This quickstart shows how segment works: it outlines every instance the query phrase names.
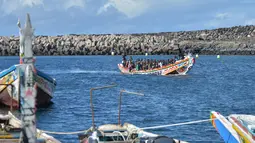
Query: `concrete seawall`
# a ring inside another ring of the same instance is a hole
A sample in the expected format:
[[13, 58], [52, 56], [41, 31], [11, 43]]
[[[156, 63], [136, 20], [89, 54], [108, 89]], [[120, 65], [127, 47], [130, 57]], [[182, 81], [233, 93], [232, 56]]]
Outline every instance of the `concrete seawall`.
[[[73, 35], [75, 34], [59, 36], [36, 36], [33, 45], [33, 50], [35, 55], [106, 55], [110, 55], [113, 50], [116, 55], [122, 55], [124, 52], [129, 55], [141, 55], [146, 53], [154, 55], [165, 54], [173, 54], [177, 53], [177, 44], [179, 44], [181, 48], [192, 53], [205, 54], [244, 55], [255, 55], [255, 26], [236, 26], [237, 27], [215, 29], [213, 30], [188, 31], [178, 32], [151, 33], [137, 34], [113, 34], [91, 35]], [[12, 37], [2, 36], [0, 39], [0, 55], [4, 56], [13, 55], [18, 55], [19, 51], [19, 37]]]

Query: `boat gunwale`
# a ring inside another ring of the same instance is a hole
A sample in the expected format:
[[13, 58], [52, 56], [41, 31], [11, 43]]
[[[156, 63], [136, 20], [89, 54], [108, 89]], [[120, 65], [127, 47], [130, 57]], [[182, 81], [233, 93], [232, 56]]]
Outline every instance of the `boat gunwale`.
[[0, 73], [0, 78], [2, 78], [12, 72], [16, 70], [16, 65], [14, 65], [10, 67], [9, 68], [4, 70], [1, 72]]
[[250, 132], [247, 128], [243, 127], [245, 126], [243, 125], [235, 118], [230, 116], [229, 118], [231, 123], [232, 123], [233, 127], [239, 135], [240, 133], [242, 137], [247, 139], [248, 140], [252, 142], [255, 141], [255, 136], [251, 133]]

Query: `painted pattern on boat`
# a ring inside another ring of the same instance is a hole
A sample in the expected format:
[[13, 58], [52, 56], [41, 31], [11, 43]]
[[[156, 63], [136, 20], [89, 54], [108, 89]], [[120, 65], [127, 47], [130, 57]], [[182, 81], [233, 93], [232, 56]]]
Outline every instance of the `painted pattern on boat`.
[[176, 71], [180, 74], [184, 74], [190, 70], [190, 69], [193, 65], [195, 61], [196, 60], [192, 57], [186, 57], [185, 59], [177, 61], [173, 64], [165, 65], [167, 66], [162, 66], [162, 68], [156, 68], [149, 70], [141, 70], [137, 71], [136, 69], [133, 69], [130, 73], [127, 67], [123, 67], [123, 65], [122, 64], [118, 64], [118, 66], [120, 70], [122, 73], [131, 74], [148, 74], [163, 75], [167, 75], [175, 71]]
[[217, 131], [226, 143], [241, 143], [240, 138], [239, 140], [239, 136], [236, 131], [232, 128], [232, 124], [223, 116], [220, 113], [213, 111], [210, 113], [210, 117], [212, 120], [212, 124], [213, 126]]
[[245, 126], [241, 124], [240, 121], [239, 121], [235, 118], [230, 116], [229, 119], [232, 124], [232, 126], [234, 129], [239, 135], [242, 141], [242, 143], [254, 143], [255, 141], [255, 136], [249, 132], [247, 128], [243, 127]]
[[[9, 100], [14, 99], [13, 102], [13, 107], [18, 107], [19, 99], [18, 94], [15, 94], [18, 92], [19, 86], [19, 79], [18, 77], [19, 73], [19, 68], [22, 68], [22, 65], [20, 64], [16, 65], [14, 65], [9, 68], [5, 70], [0, 73], [0, 83], [5, 84], [11, 84], [15, 87], [14, 88], [12, 93], [12, 87], [10, 86], [0, 85], [0, 99], [2, 103], [10, 107], [11, 103]], [[56, 83], [55, 79], [52, 78], [46, 74], [40, 71], [35, 69], [36, 73], [35, 80], [37, 84], [38, 87], [48, 95], [46, 96], [51, 96], [46, 99], [51, 98], [53, 97], [54, 90], [55, 92]], [[7, 91], [4, 90], [7, 89]]]

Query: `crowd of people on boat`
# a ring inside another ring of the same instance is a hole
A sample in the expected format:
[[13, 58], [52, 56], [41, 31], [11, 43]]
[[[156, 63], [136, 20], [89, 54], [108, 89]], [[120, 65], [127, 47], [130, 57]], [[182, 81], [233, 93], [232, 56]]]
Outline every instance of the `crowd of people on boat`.
[[175, 56], [174, 58], [165, 60], [148, 59], [136, 59], [135, 62], [132, 58], [132, 57], [131, 55], [129, 60], [126, 60], [126, 58], [124, 54], [122, 61], [123, 66], [128, 68], [131, 72], [132, 69], [136, 69], [137, 71], [142, 70], [147, 70], [157, 68], [162, 68], [162, 66], [164, 66], [175, 63], [178, 58]]
[[149, 59], [137, 59], [134, 61], [131, 55], [129, 60], [126, 59], [126, 55], [123, 55], [122, 60], [122, 65], [127, 68], [128, 68], [130, 72], [132, 69], [136, 69], [136, 71], [143, 70], [150, 70], [156, 68], [162, 68], [164, 66], [171, 64], [173, 64], [178, 60], [184, 59], [184, 55], [183, 51], [179, 48], [179, 54], [177, 58], [177, 56], [173, 56], [175, 57], [170, 59], [165, 60]]

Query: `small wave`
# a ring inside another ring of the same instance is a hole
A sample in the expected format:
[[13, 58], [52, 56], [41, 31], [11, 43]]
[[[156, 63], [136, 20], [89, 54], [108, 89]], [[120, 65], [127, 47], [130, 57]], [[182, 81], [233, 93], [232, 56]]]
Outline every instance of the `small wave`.
[[99, 74], [97, 73], [101, 74], [99, 73], [110, 74], [117, 74], [120, 72], [114, 71], [97, 71], [83, 70], [52, 70], [50, 71], [45, 71], [45, 73], [51, 74], [55, 75], [53, 74], [79, 74], [83, 73], [92, 74]]

